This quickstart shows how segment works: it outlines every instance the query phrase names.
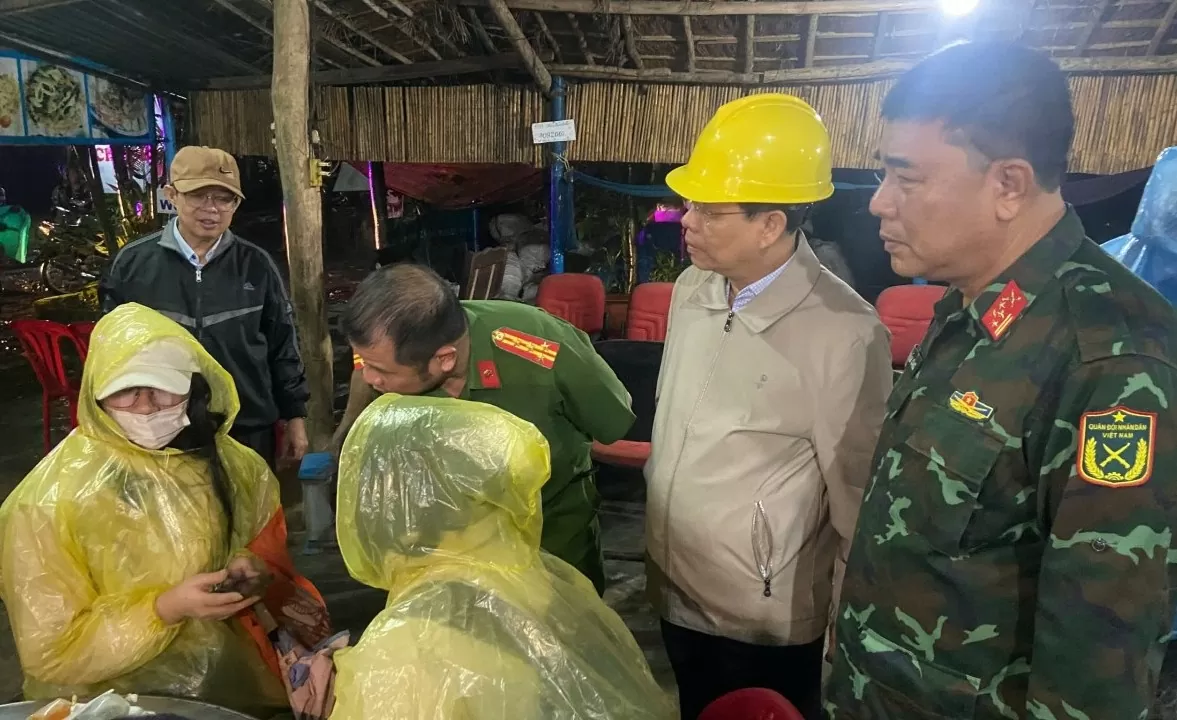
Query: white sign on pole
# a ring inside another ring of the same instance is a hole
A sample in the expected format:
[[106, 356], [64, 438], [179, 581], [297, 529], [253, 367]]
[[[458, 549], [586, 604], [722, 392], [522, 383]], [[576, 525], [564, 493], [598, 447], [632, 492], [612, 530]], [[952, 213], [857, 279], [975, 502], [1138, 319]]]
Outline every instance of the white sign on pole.
[[576, 129], [574, 120], [568, 120], [536, 123], [532, 123], [533, 144], [539, 144], [576, 141]]
[[177, 211], [175, 207], [165, 196], [163, 187], [158, 187], [156, 193], [156, 214], [177, 214]]
[[115, 194], [119, 192], [116, 172], [112, 157], [112, 148], [107, 145], [96, 145], [95, 152], [98, 163], [99, 174], [105, 194]]

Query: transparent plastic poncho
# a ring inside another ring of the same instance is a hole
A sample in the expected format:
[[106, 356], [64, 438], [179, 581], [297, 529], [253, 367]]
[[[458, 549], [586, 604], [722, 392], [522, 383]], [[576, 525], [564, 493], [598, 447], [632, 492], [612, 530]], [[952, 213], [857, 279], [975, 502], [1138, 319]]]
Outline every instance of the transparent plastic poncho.
[[[93, 332], [80, 390], [77, 428], [34, 468], [0, 508], [0, 591], [10, 619], [25, 678], [24, 691], [28, 699], [91, 697], [106, 691], [188, 697], [239, 709], [284, 706], [287, 702], [281, 681], [267, 669], [255, 645], [235, 621], [211, 622], [189, 620], [166, 627], [155, 612], [156, 597], [192, 575], [220, 570], [256, 536], [280, 509], [277, 481], [261, 459], [226, 436], [239, 406], [232, 379], [185, 329], [146, 307], [128, 303], [100, 320]], [[212, 390], [211, 410], [228, 416], [218, 435], [218, 448], [231, 484], [234, 526], [229, 533], [204, 461], [172, 449], [150, 451], [129, 443], [116, 423], [96, 404], [95, 391], [113, 379], [147, 344], [164, 339], [189, 346]]]
[[339, 544], [350, 574], [363, 583], [389, 591], [386, 607], [367, 628], [357, 647], [337, 653], [336, 706], [331, 720], [476, 720], [647, 719], [676, 717], [674, 707], [653, 678], [641, 650], [619, 616], [597, 596], [591, 583], [566, 563], [540, 551], [540, 490], [550, 474], [549, 447], [536, 427], [494, 406], [453, 399], [384, 395], [366, 410], [349, 434], [341, 458], [337, 509]]
[[1170, 147], [1160, 154], [1145, 187], [1130, 233], [1108, 241], [1102, 245], [1103, 249], [1156, 289], [1172, 303], [1177, 303], [1177, 147]]

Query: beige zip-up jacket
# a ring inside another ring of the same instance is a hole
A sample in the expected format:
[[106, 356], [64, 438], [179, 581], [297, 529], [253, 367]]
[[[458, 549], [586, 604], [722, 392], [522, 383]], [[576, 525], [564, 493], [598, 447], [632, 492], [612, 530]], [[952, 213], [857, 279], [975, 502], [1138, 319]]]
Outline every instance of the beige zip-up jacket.
[[[650, 590], [657, 608], [668, 622], [717, 636], [751, 643], [785, 645], [815, 642], [827, 628], [836, 584], [840, 583], [892, 380], [888, 334], [873, 308], [828, 270], [823, 267], [802, 235], [797, 250], [781, 274], [746, 306], [731, 313], [723, 276], [690, 267], [677, 279], [672, 298], [650, 455], [645, 470], [648, 487], [646, 531]], [[835, 560], [839, 560], [839, 583], [834, 582]]]

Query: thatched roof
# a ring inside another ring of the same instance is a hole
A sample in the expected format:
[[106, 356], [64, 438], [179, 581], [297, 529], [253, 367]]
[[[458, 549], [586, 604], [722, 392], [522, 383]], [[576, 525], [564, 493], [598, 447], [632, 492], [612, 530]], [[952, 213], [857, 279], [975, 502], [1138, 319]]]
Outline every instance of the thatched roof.
[[[1176, 0], [979, 0], [976, 11], [958, 19], [942, 13], [940, 0], [728, 0], [708, 3], [689, 0], [308, 0], [314, 12], [316, 70], [330, 72], [323, 84], [358, 84], [395, 81], [415, 83], [509, 81], [535, 81], [543, 89], [551, 75], [582, 78], [725, 84], [789, 83], [853, 79], [893, 74], [927, 53], [958, 38], [1013, 38], [1051, 53], [1065, 69], [1080, 72], [1177, 72]], [[272, 0], [0, 0], [0, 44], [39, 54], [65, 53], [94, 61], [162, 88], [262, 86], [270, 69]], [[224, 77], [241, 78], [234, 83], [208, 82]]]

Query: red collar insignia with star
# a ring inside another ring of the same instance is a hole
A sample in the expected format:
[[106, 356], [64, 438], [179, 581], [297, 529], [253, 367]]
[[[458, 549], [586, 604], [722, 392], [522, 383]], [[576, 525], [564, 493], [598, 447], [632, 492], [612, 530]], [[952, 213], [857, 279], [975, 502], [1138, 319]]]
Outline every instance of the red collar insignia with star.
[[1003, 337], [1013, 323], [1020, 315], [1028, 304], [1028, 300], [1015, 281], [1011, 280], [1006, 284], [997, 298], [982, 317], [982, 324], [989, 333], [992, 340], [996, 341]]

